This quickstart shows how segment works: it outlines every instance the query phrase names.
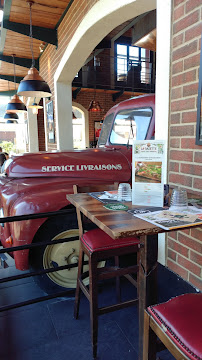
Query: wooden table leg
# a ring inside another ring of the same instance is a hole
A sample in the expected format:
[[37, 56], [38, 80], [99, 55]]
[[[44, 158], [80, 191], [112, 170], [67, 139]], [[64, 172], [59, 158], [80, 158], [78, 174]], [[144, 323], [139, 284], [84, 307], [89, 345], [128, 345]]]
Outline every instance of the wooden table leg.
[[[144, 235], [140, 237], [140, 242], [141, 246], [140, 250], [139, 271], [139, 329], [139, 360], [143, 360], [143, 349], [144, 315], [144, 309], [148, 306], [157, 303], [157, 266], [158, 244], [158, 234], [154, 235]], [[153, 345], [154, 348], [149, 350], [149, 360], [154, 360], [155, 350], [155, 342], [154, 340]]]

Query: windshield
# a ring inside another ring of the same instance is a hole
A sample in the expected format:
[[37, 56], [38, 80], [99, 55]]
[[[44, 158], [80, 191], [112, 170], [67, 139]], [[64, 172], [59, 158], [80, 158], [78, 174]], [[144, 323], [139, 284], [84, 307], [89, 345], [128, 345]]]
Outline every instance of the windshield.
[[152, 116], [152, 108], [141, 108], [139, 109], [126, 109], [121, 111], [117, 114], [115, 119], [113, 128], [110, 137], [110, 144], [119, 144], [128, 145], [126, 144], [132, 145], [133, 140], [142, 140], [146, 139], [147, 134], [149, 126]]
[[106, 144], [111, 128], [114, 115], [114, 113], [109, 114], [111, 115], [106, 116], [102, 126], [102, 128], [99, 138], [98, 142], [98, 146], [101, 146]]

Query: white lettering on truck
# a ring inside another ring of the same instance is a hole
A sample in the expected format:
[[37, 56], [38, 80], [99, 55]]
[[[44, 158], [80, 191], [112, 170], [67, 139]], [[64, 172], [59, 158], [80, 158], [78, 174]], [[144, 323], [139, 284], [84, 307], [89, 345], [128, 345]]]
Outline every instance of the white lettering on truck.
[[86, 171], [99, 170], [122, 170], [122, 165], [120, 164], [105, 164], [93, 165], [91, 164], [87, 165], [83, 164], [85, 165], [76, 165], [76, 167], [75, 169], [75, 165], [66, 165], [56, 166], [58, 165], [50, 166], [42, 166], [41, 172], [58, 172], [63, 171], [61, 172], [77, 171], [81, 171], [88, 170]]

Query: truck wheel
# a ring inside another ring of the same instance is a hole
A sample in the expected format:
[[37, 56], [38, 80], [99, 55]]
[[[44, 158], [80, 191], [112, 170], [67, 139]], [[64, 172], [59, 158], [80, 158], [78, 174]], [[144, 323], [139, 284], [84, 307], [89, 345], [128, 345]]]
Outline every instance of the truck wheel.
[[[76, 215], [72, 214], [65, 217], [56, 218], [48, 220], [37, 233], [33, 242], [52, 241], [67, 238], [78, 236], [78, 240], [66, 242], [59, 244], [38, 247], [30, 251], [30, 261], [31, 271], [38, 271], [42, 269], [53, 268], [57, 266], [63, 266], [69, 264], [78, 263], [79, 249], [79, 234], [77, 226]], [[32, 277], [35, 281], [46, 293], [50, 294], [59, 291], [63, 291], [68, 288], [76, 289], [77, 271], [77, 267]], [[85, 265], [84, 271], [88, 271], [88, 265]], [[100, 263], [99, 266], [103, 266], [104, 263]], [[88, 279], [86, 279], [86, 284], [88, 283]]]

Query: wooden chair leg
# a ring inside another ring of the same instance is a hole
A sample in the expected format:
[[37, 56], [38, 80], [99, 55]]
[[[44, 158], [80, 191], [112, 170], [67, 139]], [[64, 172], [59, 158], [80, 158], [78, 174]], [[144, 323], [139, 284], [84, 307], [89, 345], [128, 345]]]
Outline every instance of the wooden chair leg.
[[144, 330], [143, 349], [143, 360], [156, 360], [157, 342], [157, 337], [155, 333], [150, 326], [150, 317], [149, 315], [145, 310], [144, 315]]
[[96, 359], [97, 355], [97, 348], [98, 328], [98, 289], [97, 268], [97, 262], [95, 261], [90, 257], [89, 260], [89, 283], [90, 303], [90, 312], [91, 332], [91, 337], [93, 352], [93, 358]]
[[[120, 277], [116, 277], [116, 294], [117, 302], [120, 303], [121, 301], [121, 292], [120, 281]], [[120, 256], [115, 256], [114, 258], [115, 262], [115, 266], [118, 267], [120, 266], [119, 257]]]
[[80, 299], [81, 291], [79, 281], [79, 279], [83, 272], [83, 271], [84, 253], [81, 246], [80, 247], [79, 253], [78, 270], [77, 285], [75, 295], [74, 312], [74, 318], [77, 319], [78, 319], [79, 311]]

